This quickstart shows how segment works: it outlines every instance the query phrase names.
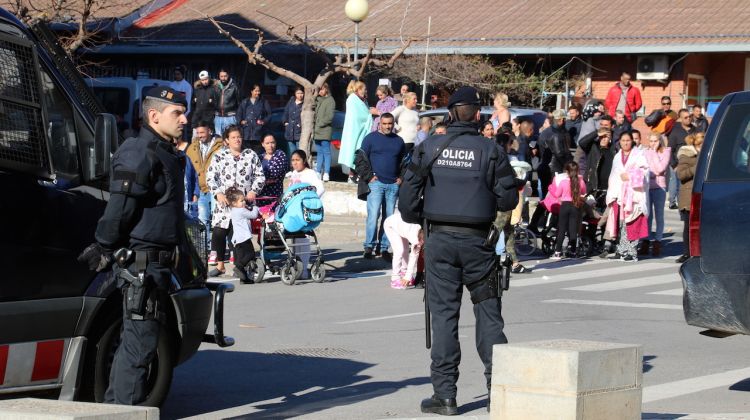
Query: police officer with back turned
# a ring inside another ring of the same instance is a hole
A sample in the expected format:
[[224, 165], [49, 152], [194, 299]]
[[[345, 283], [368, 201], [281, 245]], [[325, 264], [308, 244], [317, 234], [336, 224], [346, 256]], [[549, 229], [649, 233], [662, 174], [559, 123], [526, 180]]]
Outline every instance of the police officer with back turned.
[[497, 211], [508, 211], [515, 207], [518, 199], [517, 188], [521, 182], [516, 180], [507, 156], [494, 142], [478, 135], [480, 104], [478, 92], [472, 87], [461, 87], [450, 97], [448, 106], [451, 120], [445, 135], [432, 136], [419, 145], [413, 154], [412, 163], [405, 174], [399, 199], [399, 209], [406, 220], [413, 223], [424, 217], [429, 230], [425, 251], [427, 297], [433, 333], [431, 373], [434, 395], [421, 403], [421, 412], [453, 416], [458, 413], [456, 401], [458, 372], [461, 355], [458, 337], [459, 314], [464, 285], [470, 291], [476, 321], [476, 346], [485, 368], [485, 377], [489, 390], [493, 345], [508, 342], [503, 332], [504, 322], [501, 313], [500, 291], [493, 281], [497, 267], [494, 250], [496, 235], [490, 233], [493, 229], [492, 224]]
[[157, 86], [148, 91], [142, 105], [144, 123], [138, 137], [126, 139], [112, 157], [112, 172], [110, 182], [110, 199], [96, 230], [96, 242], [85, 249], [78, 260], [87, 263], [92, 270], [103, 271], [114, 263], [115, 277], [124, 297], [121, 342], [115, 355], [110, 376], [110, 383], [105, 395], [105, 402], [132, 405], [140, 403], [147, 397], [146, 380], [149, 365], [156, 353], [161, 322], [165, 321], [165, 308], [172, 267], [175, 261], [175, 250], [184, 231], [183, 198], [184, 165], [171, 140], [181, 137], [186, 121], [186, 104], [184, 96], [168, 87]]

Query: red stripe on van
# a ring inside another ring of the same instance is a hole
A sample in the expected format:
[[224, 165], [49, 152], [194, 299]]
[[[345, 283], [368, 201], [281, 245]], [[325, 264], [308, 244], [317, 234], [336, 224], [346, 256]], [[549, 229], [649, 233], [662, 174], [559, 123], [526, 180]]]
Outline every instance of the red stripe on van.
[[38, 342], [36, 348], [35, 360], [31, 378], [32, 383], [34, 381], [55, 379], [59, 377], [64, 347], [64, 340], [52, 340], [54, 341]]
[[8, 357], [9, 347], [8, 345], [0, 346], [0, 385], [4, 384], [4, 379], [6, 370]]

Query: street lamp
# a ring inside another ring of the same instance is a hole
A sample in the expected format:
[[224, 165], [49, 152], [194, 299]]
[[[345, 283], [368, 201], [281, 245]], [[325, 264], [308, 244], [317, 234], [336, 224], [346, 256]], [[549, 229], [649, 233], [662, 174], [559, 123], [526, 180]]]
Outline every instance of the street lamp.
[[368, 0], [347, 0], [345, 7], [345, 13], [347, 17], [355, 23], [354, 48], [354, 60], [358, 59], [358, 44], [359, 38], [358, 34], [359, 30], [358, 27], [359, 23], [367, 17], [369, 10]]

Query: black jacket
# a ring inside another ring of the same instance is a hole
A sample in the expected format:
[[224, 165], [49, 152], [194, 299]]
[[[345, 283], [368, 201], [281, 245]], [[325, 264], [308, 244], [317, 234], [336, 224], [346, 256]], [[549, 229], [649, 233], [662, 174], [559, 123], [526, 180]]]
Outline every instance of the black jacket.
[[230, 79], [227, 85], [222, 89], [218, 83], [215, 85], [217, 98], [216, 115], [222, 117], [236, 115], [240, 101], [239, 91], [233, 79]]
[[571, 148], [574, 148], [578, 143], [582, 125], [584, 120], [580, 116], [574, 120], [566, 120], [565, 126], [566, 130], [569, 134], [571, 142]]
[[612, 144], [616, 146], [619, 150], [619, 139], [621, 134], [625, 132], [629, 132], [633, 130], [631, 126], [626, 119], [622, 125], [613, 124], [612, 129]]
[[671, 149], [671, 155], [670, 166], [675, 169], [678, 163], [677, 153], [680, 148], [681, 147], [686, 145], [685, 138], [687, 135], [692, 134], [696, 132], [695, 128], [691, 126], [688, 130], [685, 130], [680, 122], [676, 122], [673, 127], [668, 137], [668, 145]]
[[356, 151], [354, 163], [356, 172], [358, 177], [357, 195], [360, 200], [366, 201], [369, 193], [370, 193], [369, 182], [374, 177], [370, 161], [363, 150], [360, 149]]
[[609, 148], [604, 149], [599, 146], [598, 137], [587, 136], [580, 141], [579, 145], [587, 156], [587, 167], [584, 179], [588, 191], [592, 192], [597, 189], [602, 190], [606, 190], [608, 186], [608, 179], [611, 172], [613, 160], [617, 152], [611, 144]]
[[554, 173], [558, 173], [563, 172], [564, 165], [569, 161], [574, 160], [570, 148], [570, 137], [564, 126], [560, 127], [555, 123], [540, 134], [540, 141], [543, 145], [544, 149], [542, 152], [542, 164], [548, 163], [550, 170]]
[[[237, 120], [242, 126], [244, 141], [260, 141], [263, 134], [265, 125], [269, 121], [272, 111], [268, 101], [260, 97], [253, 104], [250, 98], [244, 98], [241, 102], [237, 112]], [[263, 125], [256, 124], [258, 120], [263, 121]], [[245, 121], [244, 125], [241, 121]]]
[[705, 116], [701, 116], [700, 118], [696, 119], [693, 120], [692, 124], [695, 128], [696, 132], [706, 132], [709, 124]]
[[[194, 86], [192, 102], [193, 104], [191, 116], [192, 125], [195, 126], [200, 122], [207, 122], [213, 129], [217, 100], [217, 93], [212, 79], [207, 86], [203, 86], [199, 81]], [[216, 133], [217, 135], [221, 135], [221, 133]]]

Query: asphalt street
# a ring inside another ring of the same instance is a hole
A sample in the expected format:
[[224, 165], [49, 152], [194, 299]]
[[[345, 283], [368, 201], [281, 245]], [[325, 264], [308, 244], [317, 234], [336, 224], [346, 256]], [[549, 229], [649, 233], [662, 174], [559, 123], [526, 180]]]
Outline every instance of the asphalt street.
[[[288, 287], [273, 277], [263, 284], [241, 285], [227, 299], [225, 322], [227, 334], [234, 336], [238, 344], [225, 350], [205, 344], [193, 358], [176, 369], [171, 392], [161, 412], [162, 418], [263, 418], [350, 419], [420, 418], [419, 401], [432, 393], [429, 377], [429, 352], [425, 348], [422, 290], [394, 290], [389, 287], [389, 263], [361, 260], [358, 242], [340, 246], [324, 245], [328, 259], [337, 268], [329, 273], [330, 281], [320, 284], [305, 282]], [[531, 274], [512, 276], [510, 291], [502, 299], [508, 340], [518, 342], [562, 338], [641, 344], [644, 350], [643, 417], [677, 419], [744, 418], [742, 414], [723, 416], [716, 413], [750, 413], [750, 339], [741, 335], [718, 339], [699, 335], [699, 329], [685, 324], [681, 304], [681, 284], [674, 258], [680, 253], [681, 224], [676, 211], [667, 211], [667, 244], [663, 258], [648, 258], [632, 263], [599, 259], [555, 261], [533, 258], [524, 263], [535, 268]], [[485, 417], [486, 394], [482, 366], [475, 349], [473, 312], [466, 292], [460, 324], [462, 359], [458, 401], [461, 415]]]

